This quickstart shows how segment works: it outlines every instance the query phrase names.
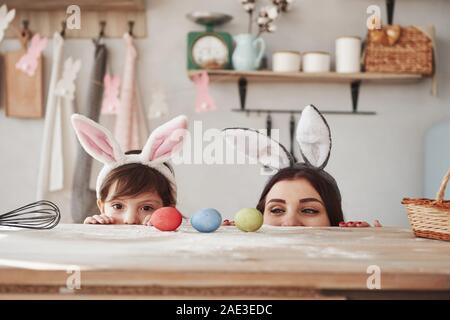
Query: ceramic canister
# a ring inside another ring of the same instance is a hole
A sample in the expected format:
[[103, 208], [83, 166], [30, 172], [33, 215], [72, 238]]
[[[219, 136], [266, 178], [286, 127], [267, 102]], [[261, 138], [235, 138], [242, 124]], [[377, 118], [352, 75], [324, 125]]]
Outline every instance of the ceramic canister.
[[272, 68], [274, 72], [296, 72], [300, 71], [301, 61], [301, 56], [300, 52], [294, 51], [278, 51], [273, 54], [272, 61]]
[[341, 73], [349, 73], [360, 72], [361, 41], [362, 40], [358, 37], [347, 36], [349, 37], [343, 37], [337, 38], [335, 43], [336, 49], [336, 72]]
[[302, 62], [303, 72], [330, 72], [330, 54], [327, 52], [317, 51], [312, 52], [307, 52], [303, 53]]

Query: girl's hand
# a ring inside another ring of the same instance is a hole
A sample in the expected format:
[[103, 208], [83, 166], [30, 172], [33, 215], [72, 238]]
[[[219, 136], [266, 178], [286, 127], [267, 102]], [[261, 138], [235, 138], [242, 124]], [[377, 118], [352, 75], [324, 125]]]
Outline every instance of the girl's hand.
[[104, 214], [100, 214], [102, 215], [95, 215], [91, 217], [87, 217], [84, 221], [84, 224], [114, 224], [114, 219]]
[[[364, 221], [351, 221], [347, 222], [341, 222], [339, 223], [339, 227], [370, 227], [372, 226], [368, 223]], [[373, 224], [373, 227], [382, 227], [382, 226], [378, 220], [375, 220]]]
[[144, 219], [142, 223], [142, 225], [148, 226], [152, 226], [152, 223], [150, 222], [151, 218], [152, 215], [150, 214], [148, 215], [147, 215]]
[[227, 219], [225, 219], [222, 224], [222, 226], [233, 226], [235, 225], [234, 221], [231, 221]]

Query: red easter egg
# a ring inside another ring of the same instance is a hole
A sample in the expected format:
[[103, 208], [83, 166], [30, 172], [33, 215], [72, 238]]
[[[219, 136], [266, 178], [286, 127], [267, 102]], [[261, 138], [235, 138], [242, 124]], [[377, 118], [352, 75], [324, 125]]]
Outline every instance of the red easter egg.
[[180, 212], [176, 208], [172, 207], [163, 207], [156, 210], [152, 215], [150, 221], [152, 225], [161, 231], [174, 231], [179, 227], [182, 222], [182, 216]]

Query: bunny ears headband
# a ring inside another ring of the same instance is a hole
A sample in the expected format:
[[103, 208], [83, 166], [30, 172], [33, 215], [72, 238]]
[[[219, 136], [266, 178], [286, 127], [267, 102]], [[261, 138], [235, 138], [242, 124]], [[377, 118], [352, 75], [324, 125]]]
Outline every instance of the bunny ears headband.
[[181, 148], [187, 128], [187, 118], [182, 115], [175, 118], [158, 127], [151, 133], [140, 154], [134, 154], [126, 155], [122, 150], [110, 131], [88, 118], [78, 114], [74, 114], [71, 118], [72, 124], [81, 145], [87, 153], [97, 160], [103, 163], [104, 165], [97, 178], [96, 187], [97, 198], [100, 199], [100, 189], [107, 175], [114, 169], [124, 164], [139, 163], [150, 167], [158, 171], [166, 177], [171, 184], [174, 198], [176, 199], [177, 189], [174, 174], [170, 168], [164, 163], [171, 159], [175, 153]]
[[[265, 167], [268, 167], [274, 170], [278, 170], [296, 165], [302, 165], [302, 163], [298, 163], [294, 155], [289, 152], [283, 145], [256, 130], [248, 128], [229, 128], [222, 130], [227, 142], [231, 143], [237, 151], [256, 161]], [[304, 161], [304, 165], [311, 168], [315, 168], [322, 172], [329, 160], [332, 143], [330, 129], [326, 120], [316, 107], [312, 105], [308, 105], [303, 110], [297, 126], [295, 137], [300, 149], [301, 154]], [[251, 143], [235, 143], [240, 139], [248, 139]]]

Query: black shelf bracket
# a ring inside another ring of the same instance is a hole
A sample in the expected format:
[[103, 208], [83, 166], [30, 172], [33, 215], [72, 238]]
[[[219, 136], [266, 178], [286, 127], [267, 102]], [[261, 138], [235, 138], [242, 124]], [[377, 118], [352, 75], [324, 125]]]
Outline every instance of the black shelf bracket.
[[[248, 80], [244, 77], [240, 77], [238, 81], [238, 87], [240, 102], [240, 109], [232, 109], [233, 112], [243, 112], [248, 115], [251, 113], [256, 113], [257, 115], [264, 114], [284, 114], [288, 113], [293, 114], [297, 114], [301, 113], [301, 110], [295, 109], [261, 109], [257, 108], [247, 109], [246, 106], [246, 98], [247, 94]], [[322, 114], [345, 115], [375, 115], [377, 112], [369, 111], [358, 111], [358, 100], [361, 80], [356, 80], [350, 83], [351, 89], [352, 107], [352, 111], [343, 111], [333, 110], [325, 111], [321, 110]]]
[[352, 106], [352, 112], [355, 113], [357, 112], [358, 104], [359, 93], [361, 84], [361, 82], [362, 81], [359, 80], [351, 82], [350, 86], [351, 90]]
[[387, 21], [390, 26], [393, 22], [393, 18], [395, 5], [395, 0], [386, 0], [387, 19]]
[[246, 97], [247, 93], [247, 86], [248, 82], [246, 78], [245, 77], [241, 77], [238, 81], [238, 86], [240, 102], [240, 106], [241, 110], [245, 110]]

